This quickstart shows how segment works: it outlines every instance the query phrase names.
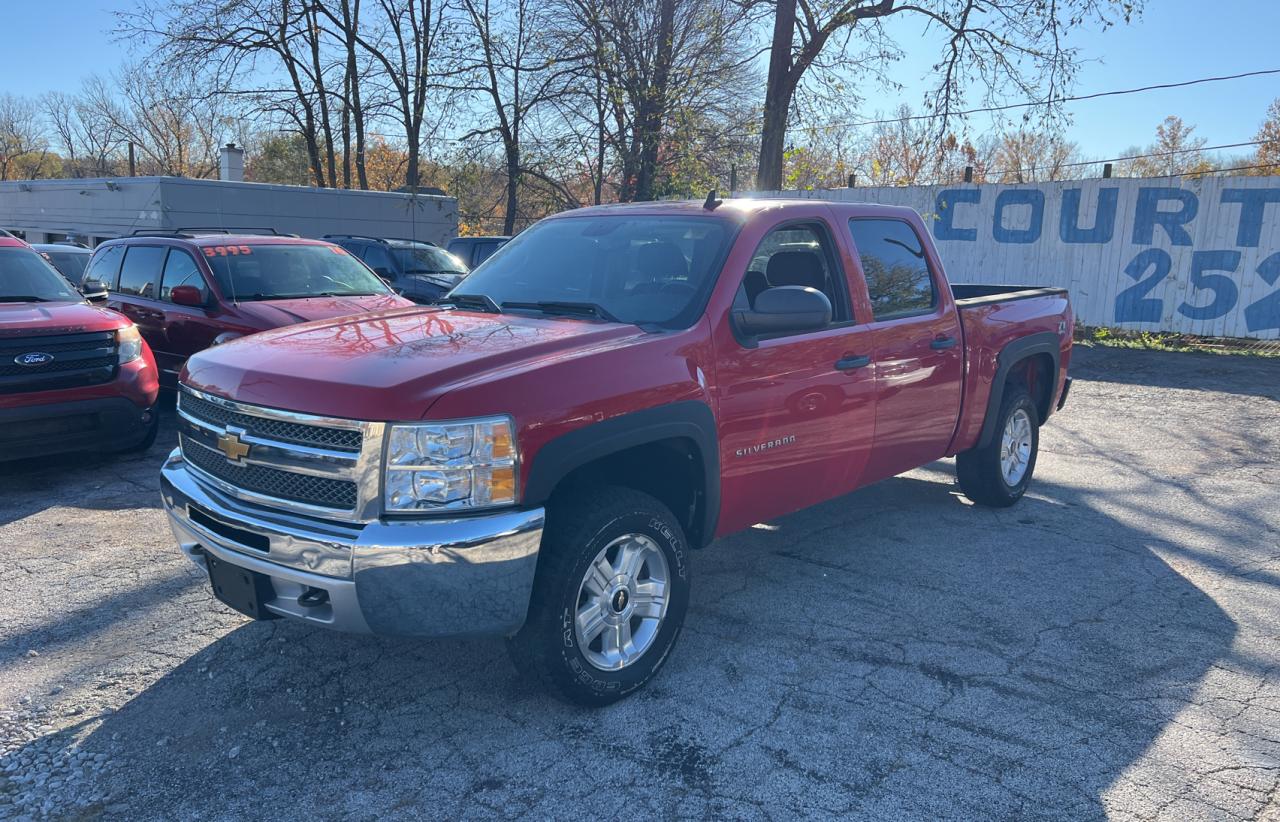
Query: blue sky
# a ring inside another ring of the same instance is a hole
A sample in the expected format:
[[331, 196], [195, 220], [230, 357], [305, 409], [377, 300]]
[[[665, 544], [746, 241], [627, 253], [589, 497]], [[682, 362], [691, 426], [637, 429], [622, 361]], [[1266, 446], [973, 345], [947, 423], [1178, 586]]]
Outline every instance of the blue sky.
[[[1136, 25], [1079, 33], [1072, 42], [1086, 60], [1074, 89], [1078, 94], [1280, 67], [1275, 37], [1280, 28], [1280, 3], [1272, 0], [1149, 0], [1147, 12]], [[1127, 147], [1151, 143], [1156, 125], [1168, 114], [1178, 114], [1213, 145], [1252, 140], [1268, 104], [1280, 94], [1280, 75], [1076, 103], [1068, 108], [1074, 119], [1066, 134], [1091, 158], [1119, 156]], [[56, 13], [40, 3], [7, 3], [4, 12], [5, 47], [0, 50], [0, 91], [27, 94], [50, 90], [75, 91], [86, 74], [111, 72], [127, 55], [127, 45], [113, 39], [114, 9], [132, 7], [128, 0], [60, 0]], [[934, 50], [917, 49], [894, 70], [907, 88], [898, 95], [872, 91], [863, 109], [868, 120], [877, 111], [889, 112], [903, 102], [919, 108]]]

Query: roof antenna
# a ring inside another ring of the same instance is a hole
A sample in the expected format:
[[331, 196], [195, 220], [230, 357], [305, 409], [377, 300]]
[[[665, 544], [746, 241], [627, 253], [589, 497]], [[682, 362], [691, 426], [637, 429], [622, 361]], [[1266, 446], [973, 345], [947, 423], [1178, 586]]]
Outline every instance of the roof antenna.
[[723, 201], [717, 198], [717, 191], [713, 187], [710, 191], [702, 207], [707, 210], [715, 210]]

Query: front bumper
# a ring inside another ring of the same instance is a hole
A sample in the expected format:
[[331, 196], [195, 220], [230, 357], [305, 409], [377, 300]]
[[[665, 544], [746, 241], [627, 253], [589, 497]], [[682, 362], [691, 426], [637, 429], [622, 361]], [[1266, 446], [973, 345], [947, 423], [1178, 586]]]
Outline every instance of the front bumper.
[[[195, 480], [176, 449], [162, 466], [161, 498], [182, 551], [201, 568], [206, 568], [203, 552], [211, 553], [224, 562], [269, 576], [275, 597], [263, 604], [270, 612], [328, 628], [350, 632], [408, 636], [509, 635], [520, 629], [526, 618], [544, 520], [543, 508], [450, 519], [390, 520], [362, 523], [336, 523], [281, 513], [235, 500]], [[299, 596], [320, 591], [328, 595], [320, 605], [299, 604]]]
[[148, 433], [154, 408], [140, 407], [128, 398], [118, 396], [0, 408], [0, 460], [47, 456], [56, 453], [75, 451], [120, 451], [141, 443]]

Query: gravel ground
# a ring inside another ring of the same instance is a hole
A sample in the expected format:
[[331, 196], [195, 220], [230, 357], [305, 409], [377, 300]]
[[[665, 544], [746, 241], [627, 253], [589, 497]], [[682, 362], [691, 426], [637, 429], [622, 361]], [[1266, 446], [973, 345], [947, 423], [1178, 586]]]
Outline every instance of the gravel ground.
[[948, 460], [719, 542], [694, 556], [694, 600], [680, 645], [659, 678], [640, 694], [604, 711], [579, 710], [553, 701], [516, 678], [498, 641], [444, 642], [366, 639], [313, 631], [288, 622], [251, 623], [213, 601], [200, 574], [177, 555], [158, 505], [157, 463], [173, 443], [166, 434], [151, 452], [128, 460], [78, 456], [0, 467], [0, 818], [126, 819], [461, 817], [742, 817], [1280, 819], [1280, 361], [1103, 349], [1078, 350], [1071, 403], [1045, 430], [1036, 483], [1020, 505], [1002, 512], [975, 508], [958, 496]]

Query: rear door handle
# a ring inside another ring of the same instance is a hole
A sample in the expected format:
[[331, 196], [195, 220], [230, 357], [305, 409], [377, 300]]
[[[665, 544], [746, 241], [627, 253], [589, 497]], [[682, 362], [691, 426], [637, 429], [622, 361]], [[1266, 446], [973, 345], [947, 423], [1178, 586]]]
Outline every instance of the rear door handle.
[[952, 337], [934, 339], [931, 343], [931, 348], [935, 350], [941, 350], [953, 348], [957, 343], [956, 338]]
[[835, 364], [836, 370], [854, 370], [868, 366], [871, 362], [871, 357], [863, 354], [858, 356], [848, 356], [838, 360]]

